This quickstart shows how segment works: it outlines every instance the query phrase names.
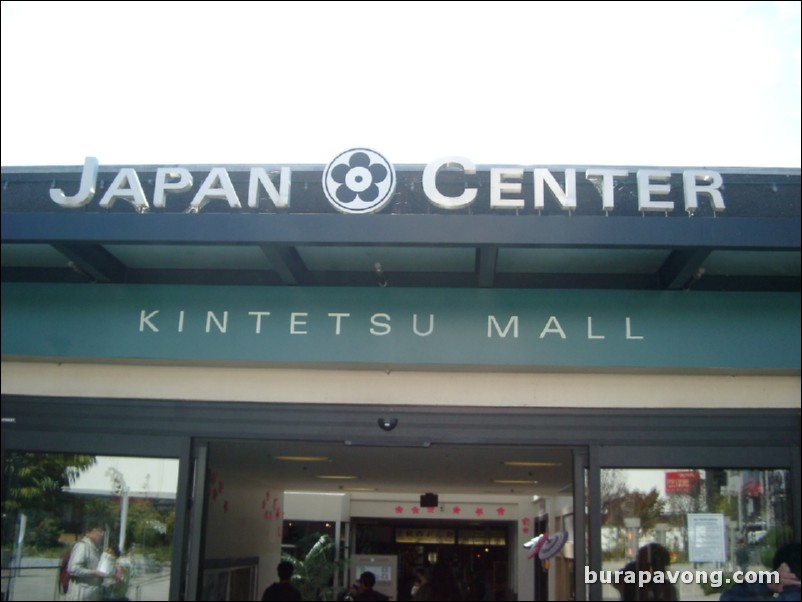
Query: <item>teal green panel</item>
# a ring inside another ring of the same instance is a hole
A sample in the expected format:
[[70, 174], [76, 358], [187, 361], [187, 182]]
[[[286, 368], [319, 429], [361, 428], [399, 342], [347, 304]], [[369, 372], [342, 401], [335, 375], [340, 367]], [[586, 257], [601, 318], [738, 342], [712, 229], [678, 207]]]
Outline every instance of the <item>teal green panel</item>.
[[800, 295], [796, 293], [718, 293], [696, 292], [455, 289], [238, 287], [135, 285], [8, 284], [2, 286], [2, 352], [5, 357], [33, 356], [73, 358], [99, 358], [378, 365], [403, 365], [681, 369], [755, 369], [800, 370]]

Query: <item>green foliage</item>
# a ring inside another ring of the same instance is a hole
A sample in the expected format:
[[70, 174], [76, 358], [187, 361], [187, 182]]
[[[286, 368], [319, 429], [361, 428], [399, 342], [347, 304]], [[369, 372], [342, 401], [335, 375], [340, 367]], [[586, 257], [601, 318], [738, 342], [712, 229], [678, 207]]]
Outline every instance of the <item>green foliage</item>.
[[53, 548], [59, 546], [59, 540], [62, 530], [60, 521], [55, 518], [47, 516], [29, 528], [26, 534], [26, 539], [29, 545], [38, 550], [43, 550]]
[[332, 585], [334, 576], [348, 564], [349, 560], [334, 560], [336, 545], [330, 535], [321, 535], [301, 560], [288, 554], [283, 554], [281, 559], [291, 562], [295, 568], [292, 580], [293, 585], [298, 588], [304, 600], [336, 600], [339, 592]]
[[129, 505], [127, 530], [128, 536], [128, 541], [135, 542], [149, 548], [160, 545], [169, 544], [172, 534], [172, 527], [174, 523], [174, 510], [164, 513], [153, 505], [152, 500], [146, 499], [132, 499]]
[[[168, 549], [168, 560], [175, 520], [175, 511], [173, 507], [167, 508], [160, 508], [154, 505], [152, 499], [132, 498], [129, 503], [126, 527], [126, 541], [128, 545], [135, 544], [151, 553], [160, 548]], [[120, 506], [121, 502], [119, 498], [96, 498], [88, 501], [84, 508], [85, 515], [98, 522], [107, 526], [110, 531], [115, 534], [120, 530]]]
[[734, 584], [733, 578], [733, 573], [729, 572], [723, 572], [720, 586], [716, 587], [711, 583], [711, 580], [706, 580], [698, 584], [703, 591], [705, 596], [720, 595], [725, 591], [731, 588]]
[[794, 541], [793, 530], [791, 526], [785, 526], [781, 527], [774, 527], [768, 530], [766, 537], [760, 543], [760, 553], [759, 555], [761, 564], [768, 568], [772, 568], [772, 562], [777, 549], [783, 545]]
[[74, 483], [78, 476], [96, 462], [96, 457], [87, 455], [36, 453], [15, 453], [8, 456], [4, 465], [4, 481], [8, 483], [8, 492], [4, 507], [4, 512], [14, 512], [24, 508], [27, 513], [37, 510], [52, 511], [61, 497], [63, 489]]
[[714, 492], [710, 497], [709, 510], [711, 513], [722, 514], [726, 517], [732, 520], [736, 520], [738, 515], [738, 501], [736, 497], [722, 495], [718, 492]]
[[28, 516], [28, 528], [26, 532], [26, 544], [41, 552], [57, 546], [63, 526], [55, 517], [62, 516], [60, 512], [65, 496], [64, 489], [73, 484], [80, 474], [96, 462], [96, 457], [87, 455], [38, 453], [11, 453], [6, 457], [3, 467], [4, 500], [2, 509], [4, 516], [2, 536], [3, 546], [12, 546], [15, 535], [16, 514], [23, 512]]
[[84, 521], [89, 523], [96, 522], [104, 526], [113, 532], [119, 528], [119, 503], [113, 500], [106, 498], [94, 498], [86, 501], [83, 509]]

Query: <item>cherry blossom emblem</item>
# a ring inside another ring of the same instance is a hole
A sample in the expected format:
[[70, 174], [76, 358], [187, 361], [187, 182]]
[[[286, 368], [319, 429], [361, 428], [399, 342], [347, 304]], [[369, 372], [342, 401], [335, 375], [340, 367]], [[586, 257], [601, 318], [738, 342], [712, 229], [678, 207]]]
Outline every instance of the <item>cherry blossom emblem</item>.
[[355, 148], [343, 152], [328, 164], [324, 172], [322, 182], [324, 191], [329, 201], [338, 211], [349, 214], [366, 214], [378, 212], [387, 205], [392, 198], [396, 182], [396, 174], [391, 164], [378, 152], [363, 148]]

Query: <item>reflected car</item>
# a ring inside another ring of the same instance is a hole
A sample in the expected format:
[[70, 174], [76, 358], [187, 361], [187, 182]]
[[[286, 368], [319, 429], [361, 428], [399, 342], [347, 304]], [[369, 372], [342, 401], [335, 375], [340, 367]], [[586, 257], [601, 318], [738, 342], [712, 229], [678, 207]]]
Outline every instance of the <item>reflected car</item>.
[[745, 537], [747, 544], [752, 545], [760, 543], [768, 534], [765, 523], [753, 523], [751, 524], [747, 524], [745, 530]]

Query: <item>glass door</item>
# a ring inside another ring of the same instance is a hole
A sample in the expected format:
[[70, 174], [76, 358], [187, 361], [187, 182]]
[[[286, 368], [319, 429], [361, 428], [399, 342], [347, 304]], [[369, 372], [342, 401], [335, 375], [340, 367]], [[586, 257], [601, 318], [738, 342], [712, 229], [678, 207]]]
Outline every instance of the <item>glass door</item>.
[[163, 458], [7, 451], [4, 456], [3, 476], [2, 555], [2, 591], [4, 600], [115, 599], [164, 600], [169, 599], [173, 552], [173, 532], [176, 527], [176, 498], [178, 486], [179, 460], [172, 458]]
[[[771, 571], [773, 557], [778, 548], [793, 541], [793, 523], [789, 471], [781, 469], [709, 469], [679, 467], [663, 469], [634, 469], [608, 468], [601, 471], [602, 518], [603, 599], [639, 599], [648, 594], [651, 599], [701, 600], [713, 595], [715, 599], [740, 580], [760, 580], [760, 571]], [[641, 583], [640, 574], [642, 570], [665, 572], [665, 582]], [[635, 571], [638, 583], [627, 583], [624, 575], [614, 571]]]
[[[756, 585], [768, 599], [773, 594], [765, 589], [776, 552], [799, 541], [799, 504], [800, 456], [798, 446], [710, 446], [590, 446], [588, 502], [590, 527], [589, 558], [584, 575], [591, 599], [618, 600], [633, 597], [644, 599], [717, 600], [727, 589], [736, 588], [739, 596], [746, 585]], [[686, 420], [675, 437], [681, 441], [683, 432], [692, 430]], [[721, 422], [719, 430], [726, 430], [726, 422]], [[634, 580], [625, 577], [634, 570]]]

